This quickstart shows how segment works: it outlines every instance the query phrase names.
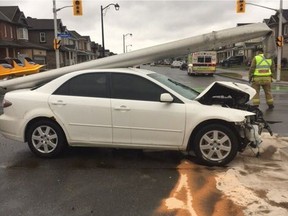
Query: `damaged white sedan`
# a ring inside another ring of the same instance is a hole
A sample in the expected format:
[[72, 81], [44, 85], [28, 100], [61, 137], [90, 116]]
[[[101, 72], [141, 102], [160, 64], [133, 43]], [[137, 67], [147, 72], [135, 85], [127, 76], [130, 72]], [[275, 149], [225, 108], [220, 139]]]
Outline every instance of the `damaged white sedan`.
[[217, 82], [212, 84], [200, 94], [196, 91], [167, 77], [151, 71], [133, 68], [125, 69], [100, 69], [72, 72], [57, 78], [37, 88], [16, 90], [6, 93], [3, 103], [4, 112], [0, 117], [0, 131], [5, 137], [23, 142], [27, 142], [32, 152], [41, 157], [54, 157], [62, 153], [66, 146], [78, 146], [176, 150], [194, 152], [199, 162], [208, 165], [222, 166], [230, 162], [236, 156], [237, 152], [242, 151], [248, 146], [257, 147], [261, 142], [261, 133], [264, 128], [269, 129], [259, 110], [253, 108], [247, 103], [255, 93], [252, 88], [244, 84], [225, 82]]

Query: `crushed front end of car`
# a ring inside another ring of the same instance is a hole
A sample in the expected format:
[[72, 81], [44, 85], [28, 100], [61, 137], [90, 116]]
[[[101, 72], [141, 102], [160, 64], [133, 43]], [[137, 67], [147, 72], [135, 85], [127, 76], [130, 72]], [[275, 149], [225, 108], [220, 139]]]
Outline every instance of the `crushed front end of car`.
[[262, 143], [261, 134], [264, 130], [267, 130], [270, 134], [272, 137], [273, 133], [270, 127], [263, 117], [263, 114], [261, 110], [256, 107], [247, 104], [246, 106], [242, 106], [242, 109], [251, 112], [252, 112], [256, 115], [247, 116], [244, 122], [238, 123], [236, 123], [236, 127], [239, 132], [239, 136], [241, 140], [241, 145], [239, 151], [243, 151], [247, 146], [249, 146], [253, 148], [258, 148], [261, 143]]
[[265, 129], [269, 132], [272, 137], [273, 133], [268, 124], [263, 117], [263, 113], [259, 108], [248, 103], [252, 98], [256, 92], [253, 88], [245, 84], [232, 82], [214, 82], [205, 89], [196, 99], [201, 103], [207, 105], [218, 105], [223, 107], [227, 107], [240, 110], [247, 111], [254, 114], [246, 116], [245, 120], [241, 122], [236, 122], [235, 126], [239, 136], [240, 142], [239, 151], [244, 151], [247, 146], [254, 148], [258, 148], [262, 141], [261, 138], [261, 134]]

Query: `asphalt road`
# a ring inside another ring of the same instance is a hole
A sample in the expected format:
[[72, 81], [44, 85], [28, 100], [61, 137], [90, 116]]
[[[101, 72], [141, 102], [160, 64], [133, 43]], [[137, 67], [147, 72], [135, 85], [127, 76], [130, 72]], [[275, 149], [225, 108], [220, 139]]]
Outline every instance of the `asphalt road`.
[[[243, 211], [246, 207], [241, 207], [217, 190], [216, 176], [228, 172], [230, 168], [211, 168], [198, 165], [193, 158], [188, 157], [180, 152], [170, 151], [153, 151], [127, 150], [96, 148], [70, 148], [61, 157], [54, 159], [41, 159], [34, 156], [29, 150], [27, 144], [8, 140], [0, 135], [0, 215], [43, 216], [62, 216], [66, 215], [73, 216], [86, 216], [95, 215], [99, 216], [116, 215], [122, 216], [179, 215], [194, 215], [193, 210], [200, 216], [217, 216], [244, 215]], [[247, 167], [247, 173], [240, 171], [244, 178], [249, 178], [250, 172], [254, 174], [260, 172], [262, 168], [258, 169], [241, 163], [248, 164], [253, 161], [252, 165], [261, 164], [267, 170], [271, 169], [274, 175], [277, 170], [281, 170], [274, 160], [267, 162], [267, 158], [257, 159], [253, 156], [238, 155], [231, 166]], [[219, 76], [209, 77], [188, 77], [185, 72], [176, 69], [162, 68], [162, 72], [188, 85], [196, 86], [199, 91], [215, 80], [230, 80]], [[287, 104], [284, 99], [287, 98], [287, 92], [278, 92], [275, 97], [277, 101], [275, 110], [270, 115], [286, 122], [285, 115]], [[287, 209], [287, 203], [283, 202], [282, 204], [277, 204], [279, 208]], [[273, 113], [279, 109], [284, 114], [279, 116]], [[261, 191], [257, 193], [267, 200], [267, 199]], [[255, 206], [256, 200], [250, 203]], [[269, 118], [269, 113], [264, 114]]]

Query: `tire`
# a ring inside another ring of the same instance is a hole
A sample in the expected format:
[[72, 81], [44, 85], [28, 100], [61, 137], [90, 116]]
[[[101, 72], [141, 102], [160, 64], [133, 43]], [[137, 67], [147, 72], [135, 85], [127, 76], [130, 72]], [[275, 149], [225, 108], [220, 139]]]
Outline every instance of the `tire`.
[[197, 133], [192, 144], [196, 156], [200, 163], [205, 165], [212, 166], [223, 166], [227, 164], [234, 159], [238, 151], [238, 147], [239, 145], [238, 140], [235, 135], [233, 131], [226, 126], [217, 124], [210, 124], [212, 125], [207, 125], [200, 129]]
[[28, 145], [31, 151], [36, 155], [40, 157], [49, 158], [55, 157], [62, 153], [67, 144], [65, 135], [61, 127], [56, 123], [50, 120], [39, 120], [41, 121], [34, 122], [28, 129], [27, 133], [27, 137]]

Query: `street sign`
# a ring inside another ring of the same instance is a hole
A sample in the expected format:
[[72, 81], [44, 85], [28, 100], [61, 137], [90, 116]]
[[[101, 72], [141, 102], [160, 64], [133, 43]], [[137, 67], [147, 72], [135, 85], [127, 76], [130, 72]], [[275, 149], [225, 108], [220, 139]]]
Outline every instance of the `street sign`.
[[71, 36], [72, 35], [68, 32], [61, 32], [63, 33], [58, 33], [57, 36], [63, 38], [70, 38]]

